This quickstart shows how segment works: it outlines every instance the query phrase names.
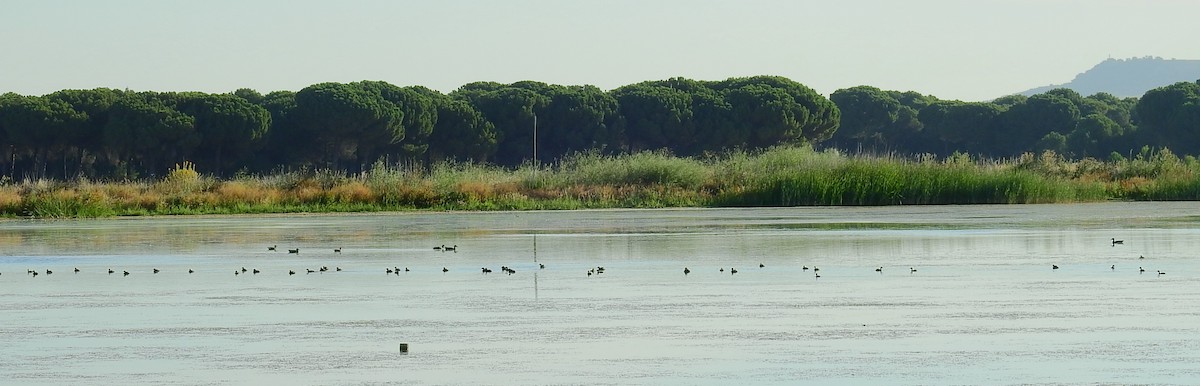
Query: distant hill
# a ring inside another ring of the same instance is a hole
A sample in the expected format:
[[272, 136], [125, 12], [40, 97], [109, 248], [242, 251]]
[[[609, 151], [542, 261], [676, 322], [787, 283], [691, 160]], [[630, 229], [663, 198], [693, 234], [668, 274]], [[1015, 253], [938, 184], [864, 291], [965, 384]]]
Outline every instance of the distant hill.
[[1191, 82], [1200, 79], [1200, 60], [1168, 60], [1157, 57], [1144, 57], [1125, 59], [1107, 59], [1085, 72], [1078, 75], [1069, 83], [1035, 88], [1019, 93], [1028, 96], [1038, 94], [1056, 88], [1069, 88], [1085, 96], [1105, 91], [1118, 97], [1140, 97], [1150, 89], [1185, 81]]

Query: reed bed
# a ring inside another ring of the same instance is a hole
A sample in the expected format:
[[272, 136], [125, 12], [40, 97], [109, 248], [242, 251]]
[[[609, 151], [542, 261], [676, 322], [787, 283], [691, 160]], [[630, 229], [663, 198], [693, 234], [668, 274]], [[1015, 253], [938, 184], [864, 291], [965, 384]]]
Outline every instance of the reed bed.
[[596, 152], [578, 153], [547, 165], [527, 164], [514, 170], [472, 163], [440, 163], [428, 168], [378, 164], [358, 176], [330, 170], [287, 171], [264, 175], [241, 175], [224, 181], [198, 174], [190, 163], [175, 166], [162, 180], [116, 182], [31, 180], [18, 182], [0, 181], [0, 215], [11, 217], [59, 218], [152, 215], [437, 210], [524, 210], [614, 208], [852, 205], [1016, 204], [1120, 200], [1200, 200], [1200, 164], [1193, 157], [1180, 158], [1166, 150], [1142, 153], [1132, 159], [1068, 161], [1053, 153], [1031, 154], [1008, 160], [985, 160], [958, 153], [947, 158], [851, 155], [802, 147], [779, 147], [757, 152], [738, 151], [698, 158], [676, 157], [660, 151], [610, 156]]

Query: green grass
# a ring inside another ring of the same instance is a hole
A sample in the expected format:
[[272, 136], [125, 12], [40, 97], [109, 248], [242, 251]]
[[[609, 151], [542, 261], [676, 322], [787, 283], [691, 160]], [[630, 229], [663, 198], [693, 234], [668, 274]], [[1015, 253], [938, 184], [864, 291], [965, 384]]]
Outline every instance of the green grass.
[[54, 218], [200, 214], [233, 214], [431, 210], [543, 210], [618, 208], [844, 205], [1008, 204], [1125, 200], [1200, 200], [1200, 163], [1189, 157], [1181, 159], [1166, 151], [1145, 151], [1132, 159], [1067, 161], [1052, 153], [1028, 154], [1009, 160], [979, 160], [959, 153], [944, 159], [929, 157], [851, 156], [832, 151], [817, 151], [804, 147], [780, 147], [757, 152], [738, 151], [702, 158], [675, 157], [661, 151], [609, 156], [594, 152], [576, 154], [549, 165], [527, 165], [514, 169], [467, 163], [441, 163], [427, 169], [377, 164], [361, 176], [326, 170], [307, 170], [219, 180], [182, 171], [162, 180], [118, 183], [42, 180], [0, 184], [0, 216]]

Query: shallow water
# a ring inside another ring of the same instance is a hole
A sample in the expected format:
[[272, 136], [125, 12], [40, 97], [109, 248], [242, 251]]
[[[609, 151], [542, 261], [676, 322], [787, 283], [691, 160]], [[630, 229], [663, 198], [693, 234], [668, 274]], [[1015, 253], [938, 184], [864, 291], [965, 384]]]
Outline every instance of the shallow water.
[[[1196, 203], [1110, 203], [1061, 205], [662, 210], [142, 218], [70, 221], [0, 221], [0, 383], [9, 384], [780, 384], [1196, 384], [1200, 376], [1200, 210]], [[442, 244], [459, 246], [455, 253], [432, 250]], [[500, 266], [513, 267], [516, 274], [502, 275]], [[392, 266], [409, 272], [385, 274]], [[598, 265], [607, 272], [587, 276]], [[325, 265], [332, 271], [307, 274]]]

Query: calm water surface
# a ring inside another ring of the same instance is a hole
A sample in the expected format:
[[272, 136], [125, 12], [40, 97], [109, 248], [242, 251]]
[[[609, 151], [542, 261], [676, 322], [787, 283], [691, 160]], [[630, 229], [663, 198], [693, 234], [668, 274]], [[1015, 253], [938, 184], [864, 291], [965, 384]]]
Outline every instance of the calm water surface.
[[[1067, 205], [661, 210], [147, 218], [65, 221], [0, 221], [0, 384], [216, 384], [836, 384], [899, 385], [952, 384], [1200, 384], [1200, 207], [1198, 203], [1110, 203]], [[459, 246], [455, 252], [434, 251], [442, 244]], [[606, 273], [588, 276], [599, 265]]]

